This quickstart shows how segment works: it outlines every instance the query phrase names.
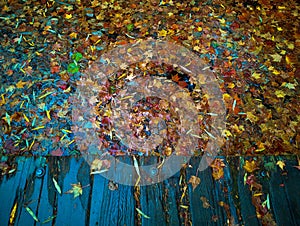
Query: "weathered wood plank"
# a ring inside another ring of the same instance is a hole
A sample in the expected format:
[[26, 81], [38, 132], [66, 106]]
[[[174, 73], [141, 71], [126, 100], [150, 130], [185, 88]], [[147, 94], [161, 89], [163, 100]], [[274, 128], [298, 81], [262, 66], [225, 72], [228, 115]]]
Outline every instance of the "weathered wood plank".
[[167, 225], [166, 222], [166, 217], [165, 215], [163, 206], [165, 205], [163, 198], [162, 190], [162, 185], [160, 184], [153, 184], [155, 185], [143, 186], [141, 187], [140, 192], [140, 197], [141, 211], [145, 214], [151, 218], [149, 219], [148, 219], [142, 216], [141, 221], [143, 226], [150, 226], [155, 224], [160, 225]]
[[[296, 223], [299, 222], [299, 217], [297, 220], [296, 216], [299, 215], [299, 207], [297, 211], [297, 205], [294, 204], [300, 201], [294, 201], [292, 205], [292, 199], [299, 200], [300, 194], [300, 184], [298, 180], [294, 180], [297, 178], [297, 174], [291, 168], [292, 162], [286, 161], [289, 172], [284, 172], [279, 168], [274, 172], [272, 173], [269, 184], [270, 198], [270, 203], [272, 211], [273, 211], [275, 220], [278, 226], [285, 225], [300, 225]], [[295, 161], [293, 165], [297, 163]], [[296, 207], [296, 208], [292, 208], [292, 206]], [[298, 175], [299, 177], [299, 172]]]
[[[149, 219], [142, 216], [141, 217], [141, 222], [143, 226], [154, 225], [154, 224], [161, 225], [167, 225], [166, 222], [166, 215], [164, 211], [164, 207], [165, 203], [163, 199], [163, 188], [161, 183], [157, 183], [159, 184], [155, 184], [146, 186], [141, 186], [140, 189], [140, 210], [145, 214], [150, 217]], [[157, 162], [157, 158], [155, 157], [144, 157], [146, 158], [141, 158], [140, 165], [147, 165], [156, 164]]]
[[237, 172], [237, 179], [238, 191], [240, 207], [240, 212], [244, 226], [261, 225], [261, 222], [257, 219], [256, 212], [254, 205], [252, 203], [251, 192], [248, 187], [248, 185], [244, 184], [244, 179], [245, 171], [243, 168], [243, 162], [239, 159], [235, 159], [235, 161], [231, 161], [232, 172]]
[[[191, 215], [193, 224], [198, 225], [225, 225], [227, 220], [226, 219], [226, 213], [224, 209], [220, 206], [219, 202], [225, 200], [220, 191], [220, 182], [214, 180], [211, 173], [211, 169], [209, 167], [203, 171], [199, 171], [197, 176], [199, 177], [201, 181], [197, 188], [193, 192], [191, 185], [189, 186], [190, 206]], [[187, 180], [189, 180], [192, 175], [196, 175], [196, 172], [199, 165], [200, 158], [191, 158], [190, 163], [193, 167], [187, 170], [188, 174]], [[203, 200], [206, 199], [210, 206], [205, 208], [201, 199]]]
[[9, 225], [10, 214], [15, 202], [18, 202], [16, 211], [15, 222], [17, 221], [23, 208], [23, 201], [22, 203], [23, 196], [23, 192], [26, 182], [27, 174], [30, 167], [32, 163], [32, 158], [19, 157], [15, 159], [18, 164], [17, 170], [15, 175], [9, 175], [5, 176], [0, 185], [0, 197], [1, 207], [0, 216], [1, 222], [6, 225]]
[[[97, 174], [92, 176], [92, 194], [90, 207], [91, 209], [89, 221], [89, 225], [134, 225], [134, 219], [135, 213], [134, 209], [135, 207], [135, 203], [133, 193], [133, 187], [119, 184], [117, 190], [109, 190], [109, 183], [113, 183], [111, 180], [111, 182], [102, 176]], [[119, 160], [129, 164], [132, 164], [129, 157], [120, 157]], [[122, 177], [130, 176], [129, 175], [122, 175], [115, 175]], [[118, 164], [116, 167], [120, 167]], [[116, 169], [117, 172], [120, 169]]]
[[[66, 225], [85, 225], [86, 215], [88, 211], [87, 211], [86, 207], [82, 205], [82, 203], [78, 197], [76, 198], [73, 197], [73, 194], [65, 194], [68, 190], [72, 189], [71, 184], [76, 184], [82, 181], [78, 181], [77, 174], [84, 158], [64, 158], [61, 164], [65, 164], [69, 164], [69, 171], [65, 172], [59, 176], [58, 182], [61, 187], [61, 189], [64, 194], [55, 196], [57, 197], [57, 215], [55, 219], [55, 224], [63, 226]], [[83, 189], [83, 193], [89, 193], [90, 186]], [[86, 184], [81, 184], [82, 186], [86, 186]], [[87, 172], [87, 176], [89, 176], [89, 172]], [[62, 169], [65, 167], [62, 165]], [[62, 178], [60, 177], [65, 176]]]
[[41, 192], [40, 196], [38, 209], [37, 214], [38, 219], [45, 223], [42, 224], [45, 226], [51, 226], [54, 219], [55, 218], [51, 219], [54, 215], [54, 209], [52, 205], [49, 201], [49, 190], [52, 187], [48, 186], [49, 176], [50, 178], [49, 166], [47, 165], [46, 164], [44, 168], [45, 170], [45, 174], [43, 178], [41, 179], [42, 181]]
[[179, 209], [179, 203], [180, 189], [178, 184], [179, 182], [180, 173], [179, 172], [172, 177], [164, 181], [162, 185], [164, 199], [166, 212], [165, 211], [166, 217], [166, 224], [169, 225], [179, 225], [181, 224], [179, 214], [178, 207]]
[[[26, 180], [26, 185], [23, 192], [23, 199], [19, 201], [23, 203], [23, 207], [21, 211], [20, 215], [16, 222], [16, 225], [33, 225], [37, 222], [34, 219], [25, 208], [26, 207], [30, 208], [33, 213], [37, 216], [37, 212], [39, 203], [40, 196], [42, 185], [42, 179], [36, 177], [35, 175], [35, 171], [39, 166], [40, 168], [41, 159], [39, 158], [35, 159], [32, 157], [29, 158], [32, 159], [32, 163], [27, 171], [27, 177], [22, 179]], [[27, 161], [31, 161], [28, 159], [27, 157]], [[41, 219], [38, 220], [41, 221]]]

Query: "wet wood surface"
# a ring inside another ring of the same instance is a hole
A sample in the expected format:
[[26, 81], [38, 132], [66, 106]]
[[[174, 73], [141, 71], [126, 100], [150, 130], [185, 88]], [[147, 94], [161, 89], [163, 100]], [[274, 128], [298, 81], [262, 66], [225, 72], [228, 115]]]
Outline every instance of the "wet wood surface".
[[[160, 183], [147, 186], [141, 186], [138, 191], [133, 186], [117, 185], [117, 189], [109, 189], [110, 181], [100, 175], [90, 175], [90, 165], [82, 158], [54, 158], [13, 157], [18, 166], [15, 172], [1, 176], [0, 187], [0, 201], [1, 205], [0, 218], [1, 225], [120, 225], [234, 225], [262, 225], [261, 219], [258, 218], [248, 185], [244, 183], [245, 173], [241, 165], [240, 157], [223, 158], [226, 165], [224, 169], [224, 178], [220, 180], [213, 180], [210, 167], [200, 172], [196, 172], [200, 158], [192, 158], [187, 169], [177, 173], [172, 177]], [[296, 157], [285, 158], [286, 168], [283, 173], [278, 167], [270, 175], [260, 178], [264, 193], [269, 196], [271, 213], [277, 225], [300, 225], [300, 191], [299, 170], [294, 167], [297, 163]], [[73, 194], [66, 194], [78, 181], [83, 187], [83, 193], [78, 197], [74, 198]], [[188, 182], [192, 175], [197, 175], [201, 180], [200, 184], [194, 190]], [[45, 174], [40, 179], [36, 175], [36, 170], [41, 167], [45, 170]], [[53, 177], [61, 189], [61, 194], [56, 190]], [[37, 219], [29, 213], [28, 208], [33, 212]], [[137, 209], [141, 211], [145, 216], [138, 213]], [[207, 201], [206, 206], [203, 200]], [[12, 213], [15, 208], [15, 214]]]

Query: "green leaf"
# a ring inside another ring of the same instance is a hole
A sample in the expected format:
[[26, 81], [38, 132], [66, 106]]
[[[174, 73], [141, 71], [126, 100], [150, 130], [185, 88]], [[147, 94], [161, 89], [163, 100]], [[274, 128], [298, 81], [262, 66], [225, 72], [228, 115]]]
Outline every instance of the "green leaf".
[[134, 29], [134, 25], [132, 24], [128, 24], [127, 27], [127, 29], [129, 32], [133, 30]]
[[70, 63], [68, 66], [67, 70], [68, 72], [73, 74], [79, 71], [79, 68], [77, 64], [75, 63]]
[[76, 53], [72, 55], [72, 59], [77, 62], [83, 58], [82, 54], [78, 52], [76, 52]]
[[35, 221], [39, 222], [38, 218], [37, 217], [33, 211], [27, 206], [25, 208], [27, 211], [32, 217]]

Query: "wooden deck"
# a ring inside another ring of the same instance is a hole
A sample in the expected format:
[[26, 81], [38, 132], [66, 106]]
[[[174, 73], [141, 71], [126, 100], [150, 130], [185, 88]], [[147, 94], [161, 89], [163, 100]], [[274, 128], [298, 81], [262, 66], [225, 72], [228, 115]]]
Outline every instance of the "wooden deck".
[[[2, 176], [0, 183], [0, 225], [55, 225], [59, 226], [70, 225], [74, 226], [87, 225], [144, 225], [229, 225], [262, 225], [261, 219], [257, 218], [256, 210], [252, 202], [252, 196], [248, 186], [244, 184], [244, 178], [245, 172], [241, 165], [240, 157], [231, 157], [224, 159], [226, 165], [224, 173], [224, 179], [216, 181], [212, 177], [210, 168], [197, 174], [202, 183], [193, 191], [190, 183], [184, 192], [184, 188], [191, 176], [196, 174], [196, 167], [178, 173], [164, 182], [149, 186], [135, 187], [120, 185], [114, 190], [109, 189], [109, 181], [100, 175], [89, 175], [89, 166], [83, 158], [54, 158], [14, 157], [13, 161], [18, 164], [17, 169], [14, 173]], [[297, 165], [296, 157], [282, 157], [287, 165], [284, 173], [278, 168], [271, 173], [269, 178], [267, 175], [260, 178], [264, 194], [269, 194], [271, 212], [276, 224], [281, 226], [300, 225], [300, 189], [299, 170], [293, 166]], [[79, 182], [83, 187], [83, 194], [75, 199], [72, 194], [64, 194], [71, 189], [71, 185]], [[46, 173], [42, 178], [36, 177], [36, 169], [44, 165]], [[54, 177], [62, 190], [62, 194], [58, 193], [53, 182]], [[192, 166], [196, 166], [200, 158], [194, 158], [190, 161]], [[136, 208], [142, 211], [148, 218], [139, 214]], [[33, 212], [37, 220], [29, 213], [28, 208]], [[15, 214], [11, 213], [16, 209]]]

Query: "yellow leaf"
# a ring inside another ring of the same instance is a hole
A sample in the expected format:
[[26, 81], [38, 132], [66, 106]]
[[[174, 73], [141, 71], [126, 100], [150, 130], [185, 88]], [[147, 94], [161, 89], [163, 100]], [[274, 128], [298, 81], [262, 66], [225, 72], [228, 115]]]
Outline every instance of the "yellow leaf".
[[28, 82], [19, 81], [16, 85], [17, 88], [24, 88], [24, 85], [28, 84], [26, 83]]
[[220, 19], [219, 18], [220, 23], [224, 24], [226, 22], [224, 18]]
[[232, 133], [228, 130], [224, 130], [222, 134], [223, 135], [227, 137], [232, 136]]
[[247, 120], [248, 118], [251, 122], [255, 122], [259, 120], [260, 119], [251, 112], [247, 112], [246, 115], [247, 113]]
[[275, 69], [271, 72], [274, 74], [277, 75], [281, 74], [279, 73], [281, 72]]
[[69, 37], [73, 39], [76, 39], [78, 34], [79, 33], [73, 32], [70, 34], [69, 33]]
[[67, 19], [71, 19], [72, 18], [72, 14], [65, 14], [65, 18]]
[[77, 184], [71, 184], [72, 188], [73, 189], [71, 189], [65, 193], [73, 194], [75, 199], [77, 197], [81, 195], [82, 195], [82, 187], [79, 181]]
[[276, 92], [275, 90], [275, 95], [279, 98], [284, 98], [286, 94], [285, 93], [285, 92], [281, 90], [277, 90]]
[[198, 46], [194, 46], [193, 49], [194, 50], [198, 52], [200, 51], [200, 47]]
[[280, 161], [277, 161], [276, 165], [277, 165], [282, 169], [280, 170], [284, 170], [285, 164], [283, 161], [279, 160]]
[[16, 215], [17, 205], [19, 203], [16, 202], [10, 214], [10, 219], [9, 220], [10, 224], [14, 224], [13, 223], [15, 219], [15, 215], [16, 217], [15, 213]]
[[162, 30], [158, 32], [159, 36], [161, 37], [165, 37], [167, 35], [167, 31], [166, 30]]
[[193, 188], [193, 192], [194, 191], [196, 187], [200, 184], [200, 178], [195, 176], [191, 176], [191, 177], [188, 183], [191, 183]]
[[277, 53], [273, 54], [270, 54], [270, 55], [273, 59], [274, 62], [280, 62], [282, 58], [282, 56]]
[[231, 89], [235, 87], [235, 84], [233, 83], [229, 83], [227, 87]]
[[251, 162], [247, 160], [246, 159], [245, 165], [243, 167], [247, 172], [251, 173], [258, 169], [258, 168], [255, 161], [253, 159]]
[[198, 27], [197, 30], [198, 31], [200, 32], [204, 29], [202, 27]]
[[294, 48], [294, 43], [288, 43], [287, 46], [289, 49], [293, 50]]
[[253, 77], [256, 79], [262, 78], [261, 77], [260, 73], [253, 72], [255, 73], [252, 74], [252, 78]]

